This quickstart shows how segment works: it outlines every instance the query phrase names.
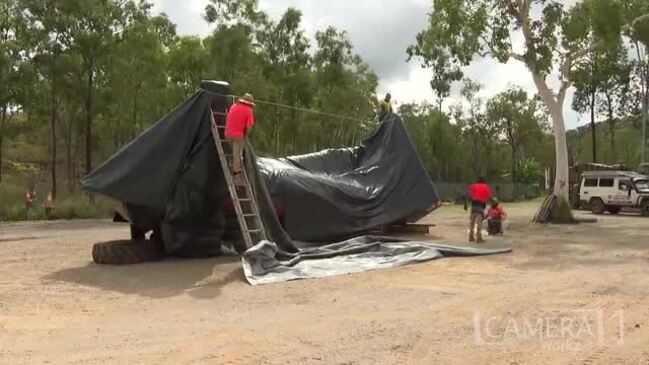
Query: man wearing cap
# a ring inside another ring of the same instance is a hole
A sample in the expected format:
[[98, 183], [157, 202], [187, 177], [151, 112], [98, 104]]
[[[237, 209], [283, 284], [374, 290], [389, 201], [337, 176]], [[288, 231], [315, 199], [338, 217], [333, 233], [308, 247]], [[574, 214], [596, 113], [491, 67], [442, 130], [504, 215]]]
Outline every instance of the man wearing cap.
[[255, 123], [254, 112], [255, 103], [252, 94], [247, 93], [230, 108], [226, 119], [225, 138], [231, 142], [233, 158], [231, 168], [232, 173], [237, 181], [237, 175], [242, 173], [242, 168], [241, 164], [243, 152], [248, 134]]

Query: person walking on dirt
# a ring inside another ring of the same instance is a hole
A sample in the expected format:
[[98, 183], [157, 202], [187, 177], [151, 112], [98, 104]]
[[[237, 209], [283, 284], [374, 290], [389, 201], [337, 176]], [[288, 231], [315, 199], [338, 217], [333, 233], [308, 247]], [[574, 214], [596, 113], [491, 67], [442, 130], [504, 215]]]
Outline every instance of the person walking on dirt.
[[253, 96], [247, 93], [230, 108], [226, 119], [225, 138], [231, 142], [233, 158], [231, 166], [231, 170], [236, 182], [239, 178], [242, 171], [242, 159], [247, 137], [255, 123], [254, 110], [255, 105]]
[[393, 110], [391, 102], [391, 94], [389, 93], [385, 95], [385, 99], [380, 102], [380, 110], [379, 121], [382, 121], [386, 117], [393, 112]]
[[[491, 199], [493, 195], [491, 189], [487, 184], [485, 178], [480, 177], [477, 182], [470, 186], [468, 193], [468, 199], [471, 203], [469, 239], [470, 242], [475, 242], [477, 237], [477, 243], [483, 243], [484, 241], [482, 237], [482, 228], [485, 212], [487, 202]], [[464, 209], [467, 210], [467, 204], [465, 201]]]

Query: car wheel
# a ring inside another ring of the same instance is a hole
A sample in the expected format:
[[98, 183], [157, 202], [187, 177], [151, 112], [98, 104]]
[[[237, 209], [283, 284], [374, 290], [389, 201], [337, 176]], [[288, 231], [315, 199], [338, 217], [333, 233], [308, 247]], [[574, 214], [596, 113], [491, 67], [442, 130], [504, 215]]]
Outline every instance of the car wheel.
[[649, 200], [643, 200], [641, 204], [641, 215], [644, 217], [649, 217]]
[[606, 209], [604, 204], [602, 200], [598, 198], [594, 198], [596, 199], [591, 200], [591, 210], [593, 214], [595, 214], [600, 215], [604, 213]]

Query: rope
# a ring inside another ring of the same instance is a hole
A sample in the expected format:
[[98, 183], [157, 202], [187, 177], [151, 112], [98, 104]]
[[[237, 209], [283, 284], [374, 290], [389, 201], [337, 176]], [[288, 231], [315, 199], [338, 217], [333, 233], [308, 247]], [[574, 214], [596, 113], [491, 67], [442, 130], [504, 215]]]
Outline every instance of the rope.
[[[303, 108], [298, 107], [274, 102], [260, 100], [254, 99], [255, 104], [264, 104], [303, 112], [308, 113], [335, 118], [352, 121], [359, 122], [369, 122], [369, 119], [362, 119], [334, 114]], [[209, 93], [218, 96], [231, 98], [233, 101], [241, 97], [234, 95], [219, 94], [212, 92]]]

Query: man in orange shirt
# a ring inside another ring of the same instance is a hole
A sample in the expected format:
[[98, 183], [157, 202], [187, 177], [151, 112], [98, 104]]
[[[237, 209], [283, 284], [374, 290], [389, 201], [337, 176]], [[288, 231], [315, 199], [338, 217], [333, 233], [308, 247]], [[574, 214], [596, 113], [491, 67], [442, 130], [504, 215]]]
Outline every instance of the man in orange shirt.
[[242, 168], [241, 163], [247, 136], [255, 123], [254, 112], [255, 103], [252, 94], [246, 93], [239, 101], [230, 108], [226, 119], [225, 138], [231, 142], [233, 158], [231, 166], [232, 175], [238, 180], [237, 176], [242, 173]]
[[[468, 197], [471, 202], [470, 227], [469, 236], [469, 241], [472, 242], [476, 241], [477, 236], [477, 243], [483, 243], [484, 241], [482, 237], [482, 228], [485, 212], [487, 202], [492, 198], [492, 193], [490, 188], [486, 183], [485, 178], [480, 177], [477, 182], [470, 186], [468, 193]], [[464, 210], [467, 210], [467, 204], [465, 200]]]

